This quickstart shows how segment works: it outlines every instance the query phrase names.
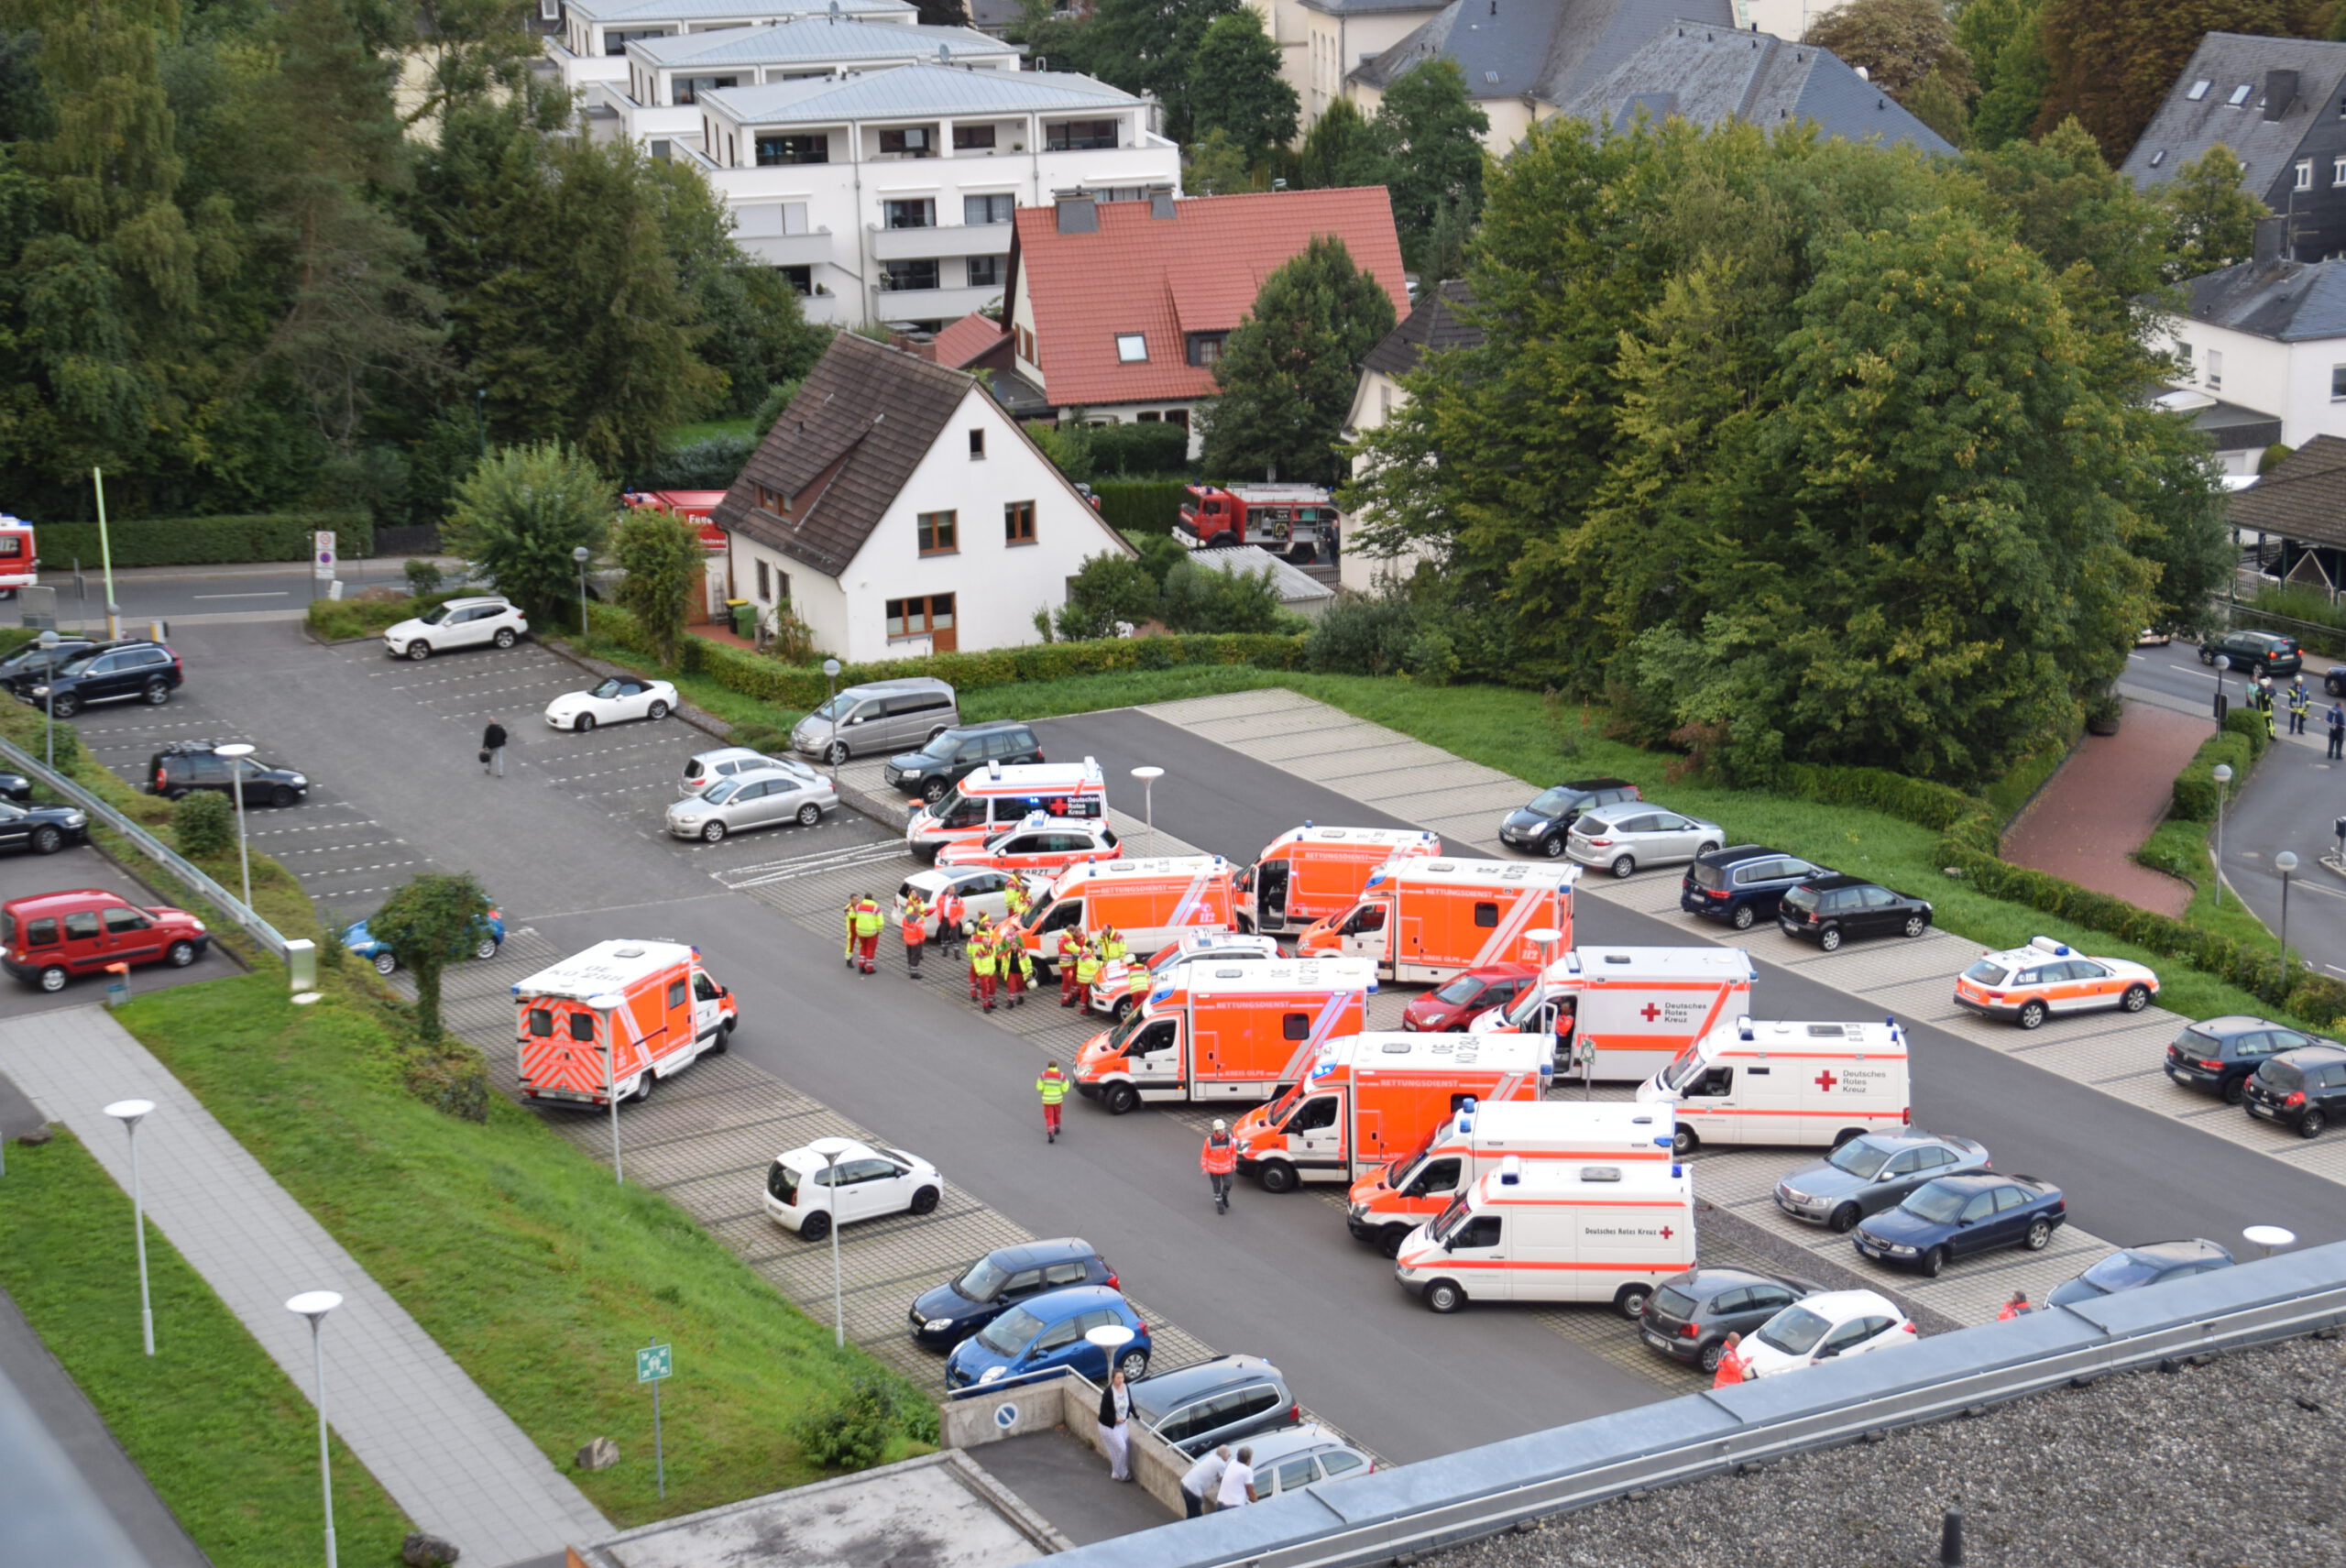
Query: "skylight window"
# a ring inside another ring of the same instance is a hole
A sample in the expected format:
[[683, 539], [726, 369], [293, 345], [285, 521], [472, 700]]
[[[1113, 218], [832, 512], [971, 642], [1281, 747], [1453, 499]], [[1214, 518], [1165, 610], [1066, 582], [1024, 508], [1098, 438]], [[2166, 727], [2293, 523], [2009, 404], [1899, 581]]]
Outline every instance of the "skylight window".
[[2245, 103], [2252, 90], [2252, 84], [2242, 83], [2234, 88], [2227, 101], [2231, 106], [2241, 106]]
[[2149, 167], [2155, 169], [2161, 166], [2166, 155], [2166, 149], [2162, 148], [2154, 152], [2149, 162]]
[[2204, 99], [2212, 86], [2212, 79], [2202, 78], [2196, 81], [2187, 93], [2187, 99], [2196, 102]]
[[1146, 362], [1147, 355], [1145, 335], [1141, 334], [1117, 334], [1116, 342], [1117, 355], [1120, 363], [1129, 364]]

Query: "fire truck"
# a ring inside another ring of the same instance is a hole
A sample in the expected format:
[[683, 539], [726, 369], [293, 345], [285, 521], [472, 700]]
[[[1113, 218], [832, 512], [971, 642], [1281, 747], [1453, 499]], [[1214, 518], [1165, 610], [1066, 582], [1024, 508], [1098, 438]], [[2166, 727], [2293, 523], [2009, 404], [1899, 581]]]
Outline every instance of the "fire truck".
[[18, 589], [38, 585], [38, 559], [34, 529], [31, 525], [15, 517], [0, 512], [0, 598], [15, 598]]
[[1184, 487], [1197, 502], [1181, 506], [1175, 536], [1191, 549], [1256, 545], [1297, 564], [1310, 563], [1322, 549], [1333, 555], [1340, 515], [1326, 488], [1307, 485], [1259, 484], [1222, 487], [1194, 485]]

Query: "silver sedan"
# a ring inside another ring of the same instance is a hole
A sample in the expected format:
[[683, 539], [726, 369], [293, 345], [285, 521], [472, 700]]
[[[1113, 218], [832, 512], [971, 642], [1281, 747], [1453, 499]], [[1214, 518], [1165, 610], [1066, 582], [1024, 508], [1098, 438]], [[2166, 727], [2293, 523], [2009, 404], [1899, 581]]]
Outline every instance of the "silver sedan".
[[718, 842], [730, 832], [792, 823], [811, 828], [838, 805], [838, 796], [828, 778], [809, 770], [776, 767], [723, 779], [700, 795], [675, 802], [666, 811], [666, 828], [673, 836]]

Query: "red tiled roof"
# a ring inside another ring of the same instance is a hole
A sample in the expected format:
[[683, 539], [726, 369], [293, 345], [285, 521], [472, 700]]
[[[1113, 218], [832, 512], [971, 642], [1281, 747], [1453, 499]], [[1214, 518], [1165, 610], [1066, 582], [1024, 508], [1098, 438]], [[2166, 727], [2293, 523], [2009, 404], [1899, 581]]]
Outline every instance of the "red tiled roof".
[[933, 341], [934, 361], [948, 368], [959, 369], [1000, 341], [1003, 332], [1002, 323], [978, 313], [973, 313], [951, 323], [937, 334]]
[[[1377, 186], [1182, 199], [1171, 219], [1155, 218], [1147, 200], [1099, 205], [1096, 232], [1061, 234], [1055, 207], [1021, 207], [1015, 212], [1011, 290], [1027, 293], [1047, 398], [1061, 407], [1195, 399], [1213, 394], [1212, 371], [1187, 364], [1186, 333], [1228, 331], [1249, 311], [1263, 280], [1322, 234], [1343, 238], [1355, 263], [1386, 288], [1398, 318], [1409, 311], [1388, 192]], [[1120, 363], [1115, 338], [1136, 331], [1146, 337], [1146, 362]]]

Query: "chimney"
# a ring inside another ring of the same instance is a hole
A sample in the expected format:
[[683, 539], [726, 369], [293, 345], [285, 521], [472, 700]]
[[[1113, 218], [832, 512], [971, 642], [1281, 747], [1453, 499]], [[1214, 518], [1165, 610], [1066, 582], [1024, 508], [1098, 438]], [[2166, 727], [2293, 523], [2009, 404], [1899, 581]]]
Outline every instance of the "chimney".
[[2253, 236], [2253, 261], [2259, 266], [2275, 264], [2286, 258], [2287, 251], [2287, 217], [2277, 214], [2255, 219]]
[[1062, 235], [1097, 233], [1098, 229], [1095, 198], [1089, 192], [1062, 192], [1056, 199], [1057, 219], [1057, 231]]
[[1151, 192], [1150, 198], [1150, 215], [1153, 220], [1174, 220], [1177, 215], [1174, 199], [1169, 192]]
[[2263, 119], [2267, 122], [2280, 121], [2293, 104], [2297, 93], [2298, 72], [2294, 70], [2274, 69], [2266, 71]]

